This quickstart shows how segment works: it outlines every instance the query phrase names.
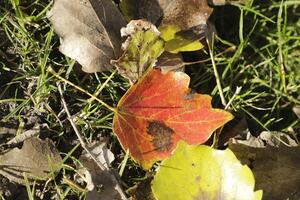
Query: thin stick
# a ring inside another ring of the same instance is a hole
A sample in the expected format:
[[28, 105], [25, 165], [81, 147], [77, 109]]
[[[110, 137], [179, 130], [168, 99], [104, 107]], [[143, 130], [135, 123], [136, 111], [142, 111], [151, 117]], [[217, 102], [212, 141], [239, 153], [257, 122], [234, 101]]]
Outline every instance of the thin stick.
[[[68, 117], [68, 119], [78, 138], [82, 147], [91, 157], [100, 169], [103, 171], [109, 170], [109, 168], [107, 168], [101, 163], [97, 160], [97, 159], [90, 151], [87, 147], [76, 125], [71, 116], [64, 98], [60, 83], [57, 83], [59, 93], [60, 93], [62, 103], [65, 111]], [[114, 173], [110, 173], [110, 177], [116, 185], [115, 188], [116, 190], [119, 194], [122, 200], [127, 200], [126, 196], [118, 183], [117, 178], [112, 174]]]
[[241, 86], [238, 86], [237, 88], [236, 86], [236, 90], [234, 94], [231, 98], [227, 104], [224, 109], [227, 110], [229, 108], [233, 101], [236, 97], [241, 91], [242, 87]]
[[[220, 79], [216, 66], [214, 59], [212, 48], [213, 48], [213, 39], [212, 39], [212, 43], [211, 45], [208, 39], [207, 40], [209, 51], [210, 56], [213, 68], [216, 81], [219, 93], [221, 100], [222, 103], [224, 107], [227, 105], [223, 92], [221, 83]], [[214, 38], [214, 34], [213, 36], [212, 38]]]
[[61, 88], [61, 84], [58, 82], [57, 84], [59, 93], [60, 93], [62, 103], [65, 111], [68, 117], [68, 119], [71, 124], [71, 125], [75, 132], [80, 143], [83, 148], [92, 158], [101, 170], [105, 170], [106, 169], [96, 158], [90, 151], [87, 147], [77, 127], [72, 118], [72, 117], [69, 112], [67, 105], [63, 96], [63, 93]]
[[104, 102], [92, 94], [88, 92], [80, 87], [76, 85], [62, 77], [57, 73], [50, 67], [46, 70], [51, 73], [56, 77], [66, 83], [72, 86], [78, 90], [86, 94], [92, 98], [96, 100], [101, 104], [107, 108], [109, 110], [115, 113], [118, 111], [113, 107]]

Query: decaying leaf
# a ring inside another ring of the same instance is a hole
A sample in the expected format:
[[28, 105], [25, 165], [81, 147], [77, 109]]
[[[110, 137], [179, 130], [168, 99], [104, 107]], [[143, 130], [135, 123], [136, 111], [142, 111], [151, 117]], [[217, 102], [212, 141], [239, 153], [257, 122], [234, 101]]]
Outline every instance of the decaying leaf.
[[127, 19], [146, 19], [154, 24], [158, 26], [170, 25], [170, 24], [180, 28], [180, 30], [188, 30], [196, 27], [200, 25], [205, 25], [207, 20], [211, 14], [213, 10], [208, 4], [207, 0], [197, 0], [199, 1], [191, 0], [122, 0], [121, 4], [121, 8]]
[[254, 192], [254, 178], [252, 172], [246, 165], [242, 166], [233, 153], [229, 149], [225, 150], [217, 150], [207, 146], [202, 145], [198, 146], [187, 145], [186, 143], [180, 142], [171, 157], [162, 162], [152, 183], [152, 190], [157, 200], [169, 200], [173, 199], [180, 200], [233, 200], [259, 200], [262, 196], [262, 191], [258, 191]]
[[203, 37], [207, 27], [207, 21], [213, 10], [208, 4], [207, 0], [197, 0], [199, 1], [191, 0], [123, 0], [121, 3], [121, 7], [123, 12], [127, 18], [136, 19], [144, 18], [158, 26], [162, 34], [162, 38], [167, 42], [165, 49], [170, 52], [175, 53], [182, 51], [194, 51], [202, 48], [203, 46], [198, 40]]
[[64, 54], [78, 61], [82, 66], [83, 71], [90, 73], [101, 71], [111, 68], [110, 60], [118, 58], [120, 55], [121, 40], [120, 29], [126, 24], [121, 14], [111, 0], [55, 0], [53, 7], [48, 14], [48, 17], [52, 24], [56, 32], [62, 39], [62, 43], [59, 50]]
[[25, 140], [21, 149], [15, 148], [0, 155], [0, 174], [17, 183], [24, 184], [24, 177], [25, 173], [27, 177], [30, 182], [36, 180], [44, 180], [48, 177], [51, 170], [56, 170], [59, 165], [62, 161], [58, 151], [55, 147], [52, 141], [48, 139], [44, 141], [34, 137], [27, 140]]
[[185, 63], [184, 62], [181, 54], [173, 54], [168, 52], [164, 52], [158, 59], [155, 65], [155, 67], [160, 69], [163, 73], [170, 71], [184, 71], [184, 67]]
[[119, 73], [128, 79], [131, 83], [135, 83], [145, 72], [148, 69], [153, 67], [157, 59], [164, 50], [164, 41], [160, 37], [160, 33], [154, 25], [147, 21], [143, 20], [132, 20], [126, 27], [121, 29], [121, 33], [122, 37], [127, 37], [126, 41], [122, 45], [123, 55], [117, 60], [112, 62], [117, 68]]
[[246, 138], [248, 133], [249, 133], [248, 125], [247, 121], [245, 117], [240, 118], [239, 116], [235, 116], [234, 120], [231, 121], [228, 125], [226, 129], [223, 129], [222, 134], [220, 134], [218, 144], [219, 147], [226, 146], [228, 145], [228, 143], [231, 139], [238, 138]]
[[120, 4], [120, 7], [124, 15], [128, 22], [129, 21], [135, 19], [145, 19], [156, 25], [159, 25], [159, 21], [161, 17], [162, 17], [164, 13], [163, 9], [165, 9], [168, 3], [172, 1], [173, 0], [168, 0], [164, 1], [160, 0], [122, 0]]
[[251, 147], [262, 148], [266, 147], [266, 145], [273, 146], [273, 147], [288, 146], [293, 147], [298, 145], [295, 140], [291, 138], [288, 134], [279, 132], [272, 131], [274, 132], [266, 131], [262, 131], [259, 136], [256, 137], [250, 134], [252, 133], [248, 132], [247, 137], [244, 139], [236, 139], [232, 138], [230, 141], [231, 143], [236, 144], [243, 144]]
[[211, 108], [211, 96], [200, 94], [191, 94], [188, 87], [190, 79], [189, 76], [182, 72], [172, 72], [162, 73], [157, 69], [153, 69], [128, 90], [126, 94], [120, 100], [117, 107], [117, 113], [115, 113], [113, 121], [113, 129], [125, 151], [129, 148], [129, 152], [134, 160], [140, 164], [146, 169], [150, 168], [154, 162], [169, 157], [179, 140], [183, 140], [191, 144], [200, 144], [204, 142], [209, 138], [213, 131], [227, 122], [232, 119], [232, 115], [225, 111]]
[[279, 147], [266, 146], [265, 148], [257, 148], [240, 144], [230, 144], [230, 148], [241, 162], [250, 166], [254, 175], [256, 182], [256, 188], [264, 190], [263, 199], [266, 200], [300, 199], [300, 147], [287, 147], [283, 145]]
[[[117, 190], [116, 189], [116, 184], [118, 184], [115, 179], [112, 179], [112, 173], [109, 168], [110, 164], [114, 159], [114, 155], [106, 146], [106, 142], [102, 142], [98, 143], [94, 143], [87, 146], [91, 152], [97, 159], [106, 169], [104, 171], [100, 169], [88, 153], [84, 151], [82, 155], [81, 155], [79, 159], [84, 167], [80, 167], [79, 171], [83, 174], [86, 180], [87, 184], [87, 191], [88, 189], [87, 198], [88, 200], [109, 199], [121, 199]], [[101, 188], [101, 190], [97, 191], [97, 188]]]

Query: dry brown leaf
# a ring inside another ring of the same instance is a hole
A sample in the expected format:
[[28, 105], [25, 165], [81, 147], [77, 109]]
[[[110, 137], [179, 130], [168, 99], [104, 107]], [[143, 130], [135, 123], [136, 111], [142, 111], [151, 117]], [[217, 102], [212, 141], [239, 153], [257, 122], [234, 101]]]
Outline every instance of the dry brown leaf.
[[169, 25], [174, 25], [180, 27], [180, 30], [186, 30], [193, 29], [193, 31], [199, 32], [203, 31], [203, 25], [205, 26], [207, 20], [211, 14], [214, 8], [209, 7], [207, 0], [150, 0], [122, 0], [122, 9], [126, 16], [133, 19], [139, 19], [144, 18], [153, 23], [160, 26]]
[[184, 62], [181, 54], [173, 54], [168, 52], [164, 52], [158, 59], [156, 63], [155, 67], [160, 69], [163, 73], [165, 73], [169, 71], [184, 71], [185, 66], [184, 68], [185, 63]]
[[48, 14], [49, 19], [53, 25], [56, 32], [62, 39], [60, 50], [62, 53], [78, 61], [82, 66], [82, 70], [88, 73], [91, 73], [106, 70], [111, 68], [110, 60], [118, 58], [120, 54], [121, 41], [120, 30], [125, 24], [122, 16], [112, 1], [102, 0], [55, 0], [53, 7]]
[[248, 164], [252, 170], [255, 177], [256, 183], [256, 189], [263, 189], [263, 199], [266, 200], [300, 199], [300, 147], [288, 147], [284, 146], [276, 147], [267, 146], [266, 148], [257, 148], [240, 144], [230, 144], [230, 148], [235, 154], [240, 161], [244, 164]]
[[291, 138], [288, 134], [280, 132], [272, 131], [274, 132], [266, 131], [262, 131], [259, 136], [256, 137], [250, 134], [252, 133], [248, 132], [247, 134], [247, 138], [245, 139], [238, 139], [232, 138], [230, 142], [234, 144], [243, 144], [247, 146], [259, 148], [263, 148], [267, 145], [275, 147], [286, 146], [293, 147], [298, 146], [298, 145], [295, 140]]
[[[80, 168], [80, 173], [84, 174], [87, 184], [87, 190], [89, 191], [87, 194], [87, 200], [96, 200], [101, 199], [105, 200], [116, 199], [122, 199], [120, 195], [116, 189], [116, 180], [112, 178], [112, 172], [109, 168], [110, 164], [114, 159], [114, 155], [106, 146], [105, 142], [90, 144], [88, 148], [89, 148], [91, 152], [103, 166], [105, 166], [106, 170], [101, 170], [88, 153], [84, 152], [79, 159], [83, 165], [84, 168]], [[98, 193], [97, 188], [101, 186], [101, 190]]]
[[52, 169], [56, 169], [61, 162], [62, 161], [58, 151], [51, 140], [47, 139], [44, 141], [36, 137], [32, 137], [31, 139], [25, 140], [21, 149], [14, 148], [9, 151], [0, 154], [0, 174], [17, 183], [24, 184], [24, 175], [25, 173], [30, 183], [34, 180], [45, 180], [48, 176]]

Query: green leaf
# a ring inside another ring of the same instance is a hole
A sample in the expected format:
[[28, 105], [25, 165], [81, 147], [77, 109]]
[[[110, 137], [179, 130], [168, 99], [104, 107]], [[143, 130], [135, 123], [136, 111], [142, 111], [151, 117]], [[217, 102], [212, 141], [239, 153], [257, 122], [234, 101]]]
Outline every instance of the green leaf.
[[219, 199], [226, 200], [260, 200], [262, 197], [262, 191], [253, 192], [254, 186], [254, 177], [250, 169], [246, 165], [242, 166], [233, 153], [229, 149], [225, 150], [216, 150], [210, 147], [202, 145], [198, 146], [187, 145], [186, 143], [180, 142], [174, 152], [173, 156], [163, 161], [152, 183], [152, 190], [156, 199], [159, 200], [196, 200], [215, 200]]

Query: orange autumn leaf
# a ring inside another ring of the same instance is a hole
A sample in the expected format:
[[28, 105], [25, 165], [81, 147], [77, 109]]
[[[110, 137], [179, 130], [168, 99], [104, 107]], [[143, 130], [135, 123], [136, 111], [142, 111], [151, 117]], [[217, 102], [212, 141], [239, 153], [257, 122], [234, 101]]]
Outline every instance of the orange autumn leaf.
[[172, 72], [163, 73], [157, 69], [153, 69], [128, 90], [118, 103], [117, 110], [113, 120], [113, 129], [124, 149], [129, 151], [131, 157], [145, 169], [149, 169], [156, 161], [169, 157], [179, 141], [182, 140], [190, 144], [200, 144], [205, 142], [211, 136], [212, 132], [232, 119], [232, 115], [224, 110], [211, 108], [211, 96], [200, 94], [191, 94], [188, 87], [190, 79], [188, 75], [182, 72]]

